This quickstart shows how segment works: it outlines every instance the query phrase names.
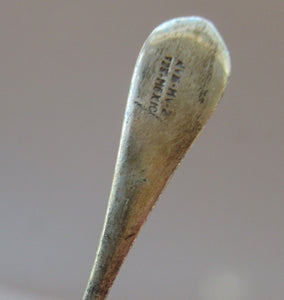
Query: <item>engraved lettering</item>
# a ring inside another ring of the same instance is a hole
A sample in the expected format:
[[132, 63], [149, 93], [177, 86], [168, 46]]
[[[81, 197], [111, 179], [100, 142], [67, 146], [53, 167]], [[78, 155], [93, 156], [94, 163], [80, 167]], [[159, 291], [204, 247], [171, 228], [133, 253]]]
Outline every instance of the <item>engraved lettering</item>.
[[169, 71], [170, 66], [172, 61], [172, 57], [168, 56], [164, 56], [166, 57], [162, 60], [161, 64], [160, 71], [162, 74], [162, 75], [167, 76]]
[[156, 101], [160, 101], [159, 100], [161, 96], [162, 95], [159, 95], [154, 92], [153, 93], [151, 99], [155, 99]]
[[172, 57], [170, 56], [165, 56], [165, 60], [167, 60], [170, 64], [172, 60]]
[[185, 68], [183, 62], [180, 60], [178, 60], [176, 64], [176, 67], [178, 67], [183, 70]]
[[176, 100], [178, 92], [177, 86], [181, 80], [182, 76], [182, 73], [185, 68], [184, 63], [179, 59], [167, 55], [163, 57], [159, 67], [159, 72], [156, 77], [154, 82], [152, 92], [149, 99], [142, 104], [136, 101], [135, 103], [144, 110], [156, 118], [161, 121], [172, 114], [172, 105]]
[[180, 81], [180, 76], [178, 76], [178, 75], [174, 73], [171, 78], [171, 82], [176, 83]]
[[167, 76], [168, 74], [168, 68], [162, 67], [161, 66], [160, 71], [163, 76]]
[[149, 107], [149, 111], [151, 114], [155, 114], [158, 110], [158, 108], [157, 103], [151, 102], [151, 105]]
[[170, 61], [163, 60], [161, 64], [162, 66], [168, 69], [170, 66]]
[[158, 105], [158, 103], [152, 101], [149, 103], [153, 106], [157, 107]]
[[172, 113], [171, 112], [166, 110], [167, 109], [162, 109], [162, 114], [166, 116], [168, 116]]
[[177, 90], [173, 88], [169, 88], [167, 92], [167, 95], [172, 97], [175, 98], [176, 96]]
[[155, 82], [154, 89], [156, 92], [160, 92], [161, 93], [163, 89], [165, 83], [165, 79], [163, 79], [159, 77], [158, 77]]

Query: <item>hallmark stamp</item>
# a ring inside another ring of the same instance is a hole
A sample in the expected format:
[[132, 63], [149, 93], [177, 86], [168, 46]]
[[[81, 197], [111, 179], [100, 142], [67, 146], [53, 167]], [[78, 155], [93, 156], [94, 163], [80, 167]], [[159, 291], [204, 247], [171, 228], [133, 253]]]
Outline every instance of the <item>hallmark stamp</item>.
[[172, 112], [171, 105], [175, 100], [177, 96], [177, 86], [180, 81], [183, 71], [185, 67], [183, 63], [180, 59], [174, 58], [170, 56], [165, 56], [162, 60], [160, 65], [159, 72], [154, 82], [152, 91], [150, 99], [146, 99], [145, 103], [143, 104], [137, 101], [135, 103], [137, 104], [152, 115], [159, 119], [169, 116]]

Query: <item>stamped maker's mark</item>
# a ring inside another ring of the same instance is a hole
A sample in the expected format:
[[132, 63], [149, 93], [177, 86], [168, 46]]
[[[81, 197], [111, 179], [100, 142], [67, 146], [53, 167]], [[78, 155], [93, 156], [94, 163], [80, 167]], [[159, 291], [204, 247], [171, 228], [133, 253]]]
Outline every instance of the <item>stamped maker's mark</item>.
[[177, 87], [182, 75], [182, 73], [185, 67], [183, 63], [180, 59], [174, 58], [171, 56], [165, 56], [161, 62], [158, 74], [155, 80], [150, 98], [146, 100], [143, 104], [136, 100], [135, 103], [152, 115], [159, 119], [169, 116], [172, 112], [171, 105], [176, 98], [177, 94]]

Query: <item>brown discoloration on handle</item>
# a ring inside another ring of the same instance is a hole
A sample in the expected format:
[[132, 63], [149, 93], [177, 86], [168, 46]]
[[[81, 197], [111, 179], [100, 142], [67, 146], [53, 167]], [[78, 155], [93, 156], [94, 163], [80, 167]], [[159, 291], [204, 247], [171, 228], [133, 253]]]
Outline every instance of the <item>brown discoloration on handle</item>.
[[105, 299], [124, 259], [144, 222], [168, 180], [216, 107], [224, 91], [230, 69], [228, 53], [221, 38], [212, 24], [200, 18], [181, 18], [166, 23], [157, 28], [146, 41], [139, 55], [132, 80], [125, 116], [120, 145], [104, 228], [95, 262], [83, 300]]

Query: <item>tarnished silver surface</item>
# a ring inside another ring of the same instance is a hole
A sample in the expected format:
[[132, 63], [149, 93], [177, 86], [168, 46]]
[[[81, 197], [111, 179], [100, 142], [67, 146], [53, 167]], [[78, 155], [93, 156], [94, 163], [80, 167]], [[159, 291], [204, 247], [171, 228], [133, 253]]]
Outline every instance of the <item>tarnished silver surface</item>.
[[139, 231], [169, 178], [211, 115], [223, 94], [230, 71], [230, 58], [224, 42], [214, 26], [208, 21], [198, 17], [185, 17], [171, 20], [162, 24], [153, 31], [144, 44], [138, 58], [134, 71], [129, 94], [115, 171], [104, 227], [94, 265], [83, 300], [105, 299], [123, 261]]

